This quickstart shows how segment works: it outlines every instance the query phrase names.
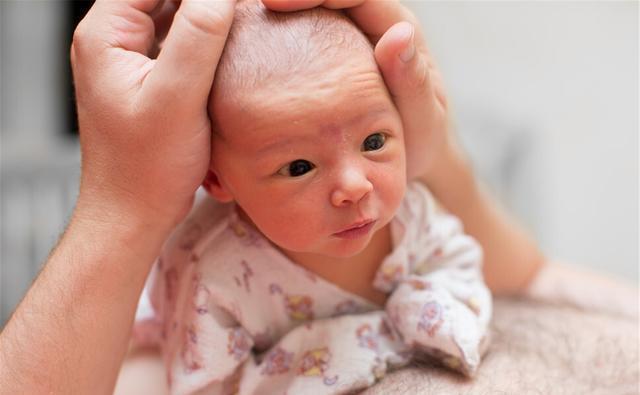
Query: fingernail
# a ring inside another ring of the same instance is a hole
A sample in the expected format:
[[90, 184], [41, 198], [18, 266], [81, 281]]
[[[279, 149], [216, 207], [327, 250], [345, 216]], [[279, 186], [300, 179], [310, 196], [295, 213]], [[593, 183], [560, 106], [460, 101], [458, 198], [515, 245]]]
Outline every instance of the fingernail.
[[403, 49], [399, 55], [400, 59], [405, 63], [407, 63], [412, 60], [415, 54], [414, 31], [413, 25], [407, 24], [410, 30], [409, 35], [409, 39], [404, 50]]

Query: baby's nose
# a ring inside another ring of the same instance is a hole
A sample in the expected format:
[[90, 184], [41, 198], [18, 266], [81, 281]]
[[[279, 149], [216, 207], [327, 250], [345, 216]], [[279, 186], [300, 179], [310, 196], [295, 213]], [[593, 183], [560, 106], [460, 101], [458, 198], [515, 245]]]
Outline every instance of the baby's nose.
[[346, 166], [341, 171], [339, 175], [337, 185], [331, 193], [331, 203], [337, 207], [341, 207], [359, 202], [373, 190], [373, 185], [368, 179], [364, 171], [356, 166]]

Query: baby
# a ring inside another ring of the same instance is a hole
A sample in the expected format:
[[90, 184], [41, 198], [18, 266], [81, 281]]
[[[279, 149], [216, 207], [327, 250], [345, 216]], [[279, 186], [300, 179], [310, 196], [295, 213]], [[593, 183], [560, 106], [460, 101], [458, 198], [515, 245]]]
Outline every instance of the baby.
[[217, 71], [209, 108], [214, 127], [211, 168], [203, 186], [214, 199], [200, 197], [189, 217], [166, 243], [143, 293], [134, 330], [134, 341], [162, 346], [171, 393], [242, 394], [323, 394], [346, 393], [367, 388], [388, 371], [417, 360], [430, 358], [470, 376], [474, 374], [487, 344], [487, 330], [491, 312], [491, 298], [481, 275], [482, 254], [477, 242], [463, 234], [459, 220], [437, 210], [430, 193], [420, 184], [407, 182], [405, 150], [402, 123], [377, 68], [369, 40], [341, 13], [320, 8], [297, 13], [277, 14], [265, 10], [259, 2], [239, 2], [231, 31]]

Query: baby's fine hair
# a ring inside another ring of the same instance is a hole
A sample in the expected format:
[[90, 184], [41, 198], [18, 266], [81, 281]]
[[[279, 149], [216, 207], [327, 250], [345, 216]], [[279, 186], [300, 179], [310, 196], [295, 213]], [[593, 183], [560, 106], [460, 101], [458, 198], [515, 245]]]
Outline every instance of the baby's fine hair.
[[350, 59], [365, 56], [373, 60], [373, 48], [366, 36], [341, 12], [320, 7], [297, 12], [280, 13], [267, 10], [259, 0], [242, 0], [237, 3], [233, 23], [217, 69], [213, 92], [221, 100], [242, 99], [242, 95], [250, 95], [253, 90], [266, 87], [275, 88], [280, 85], [311, 78], [327, 69]]

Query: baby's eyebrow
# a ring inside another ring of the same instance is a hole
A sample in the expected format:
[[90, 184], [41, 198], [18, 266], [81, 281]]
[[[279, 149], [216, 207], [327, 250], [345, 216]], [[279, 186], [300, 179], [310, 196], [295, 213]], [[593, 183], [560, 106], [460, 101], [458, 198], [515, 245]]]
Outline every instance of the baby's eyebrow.
[[287, 136], [289, 137], [279, 138], [271, 141], [263, 145], [257, 152], [257, 156], [264, 156], [269, 153], [276, 150], [280, 150], [284, 147], [295, 144], [296, 140], [300, 140], [300, 136]]
[[[285, 147], [298, 144], [305, 140], [309, 141], [315, 139], [320, 138], [328, 130], [333, 129], [331, 121], [312, 132], [308, 133], [299, 132], [301, 133], [298, 135], [292, 135], [283, 137], [279, 136], [273, 139], [269, 139], [257, 152], [257, 155], [262, 156], [276, 150], [281, 150]], [[386, 114], [390, 114], [390, 110], [388, 106], [379, 106], [356, 116], [344, 122], [345, 127], [349, 127], [362, 122], [368, 119], [374, 120], [375, 118], [379, 118]]]

